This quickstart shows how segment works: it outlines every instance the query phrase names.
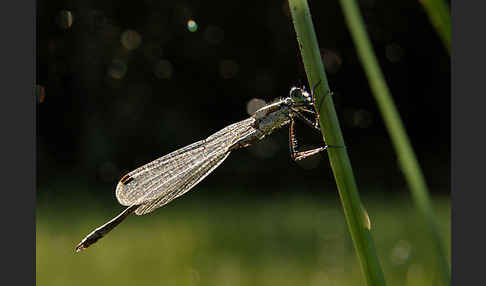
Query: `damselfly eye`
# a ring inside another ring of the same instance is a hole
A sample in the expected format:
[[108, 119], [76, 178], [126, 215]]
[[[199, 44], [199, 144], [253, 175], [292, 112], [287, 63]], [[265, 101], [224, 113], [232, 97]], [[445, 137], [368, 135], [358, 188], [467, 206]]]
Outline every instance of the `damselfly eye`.
[[301, 100], [303, 96], [302, 93], [302, 88], [292, 87], [290, 91], [290, 96], [293, 100], [298, 101], [300, 101]]

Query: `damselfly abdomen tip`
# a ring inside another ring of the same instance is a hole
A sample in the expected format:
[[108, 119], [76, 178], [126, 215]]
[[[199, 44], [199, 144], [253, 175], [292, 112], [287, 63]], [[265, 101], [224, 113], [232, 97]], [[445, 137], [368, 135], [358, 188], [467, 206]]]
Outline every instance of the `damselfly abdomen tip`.
[[303, 89], [295, 87], [290, 90], [288, 97], [277, 100], [257, 110], [251, 117], [228, 126], [204, 139], [177, 150], [138, 168], [122, 177], [116, 188], [116, 197], [119, 203], [128, 207], [116, 217], [91, 233], [76, 246], [75, 251], [78, 252], [90, 246], [103, 237], [129, 215], [133, 213], [140, 215], [146, 214], [169, 203], [189, 191], [207, 176], [225, 160], [233, 150], [244, 148], [259, 141], [276, 130], [290, 123], [289, 134], [289, 142], [291, 157], [294, 161], [303, 159], [323, 151], [327, 148], [327, 145], [311, 150], [301, 152], [297, 150], [297, 142], [294, 131], [295, 119], [299, 120], [310, 127], [313, 131], [320, 135], [314, 97]]

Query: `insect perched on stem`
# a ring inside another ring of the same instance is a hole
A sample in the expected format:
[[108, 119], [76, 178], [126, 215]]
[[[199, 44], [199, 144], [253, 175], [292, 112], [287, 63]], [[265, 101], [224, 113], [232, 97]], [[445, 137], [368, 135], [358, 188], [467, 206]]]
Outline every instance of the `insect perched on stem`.
[[[116, 217], [99, 227], [89, 234], [76, 246], [75, 251], [78, 252], [88, 247], [107, 234], [130, 214], [144, 215], [167, 204], [190, 190], [224, 161], [233, 150], [244, 148], [262, 139], [277, 129], [289, 124], [289, 142], [291, 158], [297, 161], [318, 153], [328, 148], [328, 144], [318, 148], [301, 152], [297, 150], [297, 142], [294, 131], [295, 119], [300, 120], [320, 135], [318, 117], [314, 107], [315, 103], [313, 95], [301, 88], [293, 87], [288, 97], [276, 101], [259, 109], [249, 118], [228, 126], [205, 139], [182, 148], [138, 168], [122, 177], [116, 188], [116, 197], [120, 204], [128, 207]], [[314, 121], [307, 118], [304, 113], [312, 114]]]

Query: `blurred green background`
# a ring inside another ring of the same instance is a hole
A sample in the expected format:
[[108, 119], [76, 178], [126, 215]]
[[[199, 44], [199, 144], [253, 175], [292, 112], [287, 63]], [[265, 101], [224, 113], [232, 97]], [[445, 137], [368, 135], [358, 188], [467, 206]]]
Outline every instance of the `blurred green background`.
[[[236, 187], [222, 197], [210, 199], [212, 190], [203, 185], [185, 197], [148, 216], [133, 216], [99, 242], [79, 254], [74, 254], [74, 247], [87, 233], [122, 209], [113, 203], [103, 203], [90, 199], [47, 199], [38, 206], [36, 259], [37, 263], [37, 285], [131, 285], [135, 284], [160, 285], [361, 285], [365, 284], [346, 225], [339, 201], [329, 189], [330, 194], [287, 193], [283, 194], [247, 196], [244, 191]], [[410, 200], [404, 195], [381, 197], [368, 195], [363, 198], [372, 222], [372, 229], [379, 258], [389, 285], [436, 285], [439, 278], [436, 268], [435, 254], [422, 219], [416, 215]], [[439, 196], [434, 199], [440, 226], [440, 230], [448, 246], [450, 245], [450, 209], [448, 197]], [[83, 189], [76, 188], [81, 194]]]
[[[37, 51], [37, 82], [45, 91], [37, 106], [38, 124], [36, 259], [37, 285], [127, 285], [136, 283], [171, 285], [364, 285], [363, 280], [345, 222], [326, 154], [296, 164], [289, 158], [286, 129], [278, 132], [258, 144], [234, 153], [212, 174], [185, 196], [147, 216], [131, 217], [105, 238], [84, 252], [74, 256], [74, 247], [86, 234], [123, 210], [114, 197], [115, 184], [126, 172], [179, 148], [206, 137], [229, 124], [246, 118], [251, 105], [257, 98], [267, 101], [287, 95], [291, 86], [307, 84], [286, 1], [118, 1], [42, 0], [38, 2]], [[389, 139], [374, 102], [337, 2], [309, 1], [311, 11], [339, 117], [363, 202], [371, 218], [373, 235], [388, 285], [433, 285], [437, 283], [436, 260], [422, 219], [416, 214]], [[442, 233], [450, 250], [450, 60], [418, 1], [365, 0], [359, 2], [377, 55], [430, 187]], [[300, 145], [308, 149], [320, 141], [303, 126], [297, 126]]]

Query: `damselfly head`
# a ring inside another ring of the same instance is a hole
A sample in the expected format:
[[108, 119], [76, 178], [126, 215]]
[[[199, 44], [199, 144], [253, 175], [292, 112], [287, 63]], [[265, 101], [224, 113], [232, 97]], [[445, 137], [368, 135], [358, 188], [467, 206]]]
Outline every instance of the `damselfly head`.
[[309, 93], [304, 90], [304, 89], [296, 87], [292, 87], [289, 94], [290, 94], [290, 98], [296, 103], [301, 103], [299, 104], [306, 103], [311, 103], [312, 101], [312, 99]]

